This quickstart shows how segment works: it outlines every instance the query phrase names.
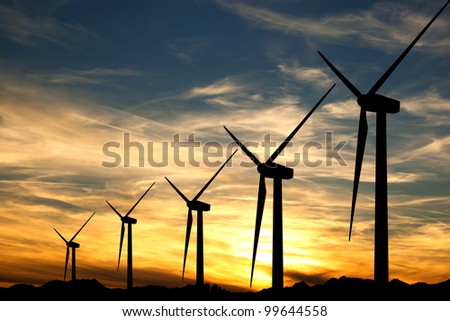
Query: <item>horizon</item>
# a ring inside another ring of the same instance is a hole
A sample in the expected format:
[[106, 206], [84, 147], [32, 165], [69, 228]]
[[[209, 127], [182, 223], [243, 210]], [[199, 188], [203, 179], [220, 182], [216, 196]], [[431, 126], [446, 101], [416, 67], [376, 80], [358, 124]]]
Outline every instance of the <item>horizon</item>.
[[[307, 282], [300, 280], [288, 286], [284, 286], [284, 288], [289, 288], [294, 287], [299, 284], [304, 284], [308, 287], [321, 286], [326, 284], [331, 281], [340, 280], [356, 280], [372, 282], [375, 284], [375, 280], [355, 277], [348, 277], [344, 275], [335, 277], [331, 277], [322, 283]], [[271, 286], [257, 290], [249, 287], [242, 287], [230, 285], [226, 285], [222, 286], [216, 283], [205, 282], [202, 286], [206, 288], [216, 286], [230, 292], [248, 292], [257, 293], [264, 290], [273, 289]], [[54, 282], [68, 284], [72, 283], [74, 280], [53, 279], [41, 284], [19, 283], [12, 284], [9, 286], [0, 286], [3, 289], [19, 285], [24, 285], [36, 287], [40, 287]], [[159, 284], [144, 284], [136, 286], [132, 288], [145, 287], [164, 287], [168, 289], [174, 289], [188, 287], [199, 287], [195, 283], [195, 278], [188, 283], [184, 283], [179, 286], [172, 287]], [[389, 280], [389, 284], [399, 282], [409, 286], [423, 284], [433, 286], [448, 283], [450, 278], [441, 282], [435, 283], [418, 282], [412, 283], [408, 283], [396, 278]], [[109, 289], [118, 289], [127, 290], [126, 285], [122, 284], [122, 286], [114, 286], [108, 287], [95, 278], [77, 278], [74, 282], [87, 282], [94, 281]]]
[[[108, 200], [120, 213], [126, 213], [153, 181], [157, 182], [134, 210], [133, 243], [134, 286], [153, 284], [176, 288], [195, 283], [196, 217], [195, 212], [185, 272], [185, 281], [181, 283], [187, 207], [163, 177], [167, 177], [190, 199], [199, 191], [237, 146], [222, 126], [232, 131], [262, 161], [266, 160], [334, 82], [336, 86], [291, 141], [276, 161], [294, 168], [294, 179], [283, 181], [284, 287], [301, 281], [317, 285], [333, 277], [373, 278], [375, 115], [368, 112], [368, 134], [351, 241], [348, 237], [359, 110], [356, 100], [317, 54], [319, 49], [363, 92], [370, 88], [446, 1], [345, 1], [335, 5], [324, 1], [279, 2], [231, 1], [188, 1], [178, 4], [161, 1], [134, 4], [48, 0], [40, 4], [10, 1], [0, 5], [0, 63], [2, 67], [0, 95], [0, 143], [2, 150], [0, 168], [0, 288], [19, 283], [41, 285], [64, 276], [65, 245], [53, 228], [66, 238], [75, 233], [94, 211], [95, 215], [77, 236], [77, 279], [95, 279], [109, 287], [126, 287], [126, 238], [123, 245], [120, 268], [117, 272], [121, 221], [104, 200]], [[450, 65], [449, 7], [446, 8], [378, 92], [401, 101], [400, 113], [387, 116], [387, 131], [389, 222], [389, 280], [398, 279], [408, 283], [438, 283], [450, 279], [450, 192], [449, 157]], [[211, 211], [203, 213], [205, 283], [257, 291], [271, 286], [272, 244], [272, 180], [267, 180], [267, 195], [252, 285], [249, 288], [259, 175], [241, 148], [198, 200], [211, 204]], [[69, 260], [67, 279], [71, 277]]]

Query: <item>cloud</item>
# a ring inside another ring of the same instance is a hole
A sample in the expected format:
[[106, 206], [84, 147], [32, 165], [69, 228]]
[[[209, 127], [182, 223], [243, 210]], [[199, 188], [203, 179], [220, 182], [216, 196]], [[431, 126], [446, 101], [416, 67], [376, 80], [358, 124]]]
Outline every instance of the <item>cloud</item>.
[[389, 173], [389, 183], [411, 183], [423, 181], [430, 178], [432, 175], [425, 173], [419, 173], [399, 172], [395, 172], [393, 173]]
[[315, 24], [313, 19], [298, 19], [295, 17], [275, 12], [268, 9], [260, 8], [237, 2], [221, 1], [216, 2], [226, 9], [230, 10], [246, 19], [255, 23], [260, 27], [265, 28], [273, 29], [285, 32], [298, 32], [302, 34], [316, 34], [326, 35], [325, 28], [316, 28], [320, 26], [316, 22]]
[[[224, 8], [231, 11], [249, 21], [259, 28], [270, 29], [288, 33], [296, 33], [313, 40], [322, 40], [340, 42], [351, 42], [352, 46], [373, 46], [387, 50], [397, 50], [404, 47], [412, 41], [411, 29], [416, 35], [430, 19], [430, 15], [424, 13], [412, 12], [404, 5], [392, 3], [375, 4], [373, 8], [355, 13], [341, 13], [320, 18], [312, 18], [293, 16], [268, 9], [245, 4], [240, 2], [234, 2], [220, 0], [216, 2]], [[448, 30], [448, 24], [444, 21], [437, 21], [433, 26], [434, 32], [433, 41], [427, 40], [419, 42], [417, 46], [427, 46], [428, 53], [432, 48], [435, 54], [445, 54], [449, 41], [445, 34], [445, 30]]]
[[428, 125], [432, 124], [435, 126], [446, 126], [450, 121], [450, 99], [445, 98], [436, 90], [431, 90], [424, 93], [403, 99], [401, 105], [403, 109], [412, 114], [426, 119]]
[[185, 96], [187, 98], [193, 98], [207, 96], [216, 96], [220, 95], [236, 93], [242, 91], [245, 87], [245, 85], [240, 84], [233, 81], [228, 78], [224, 79], [216, 82], [210, 85], [203, 87], [196, 87], [191, 89]]
[[28, 10], [31, 8], [16, 8], [0, 4], [0, 36], [4, 37], [26, 46], [32, 46], [43, 41], [52, 43], [64, 47], [68, 47], [68, 40], [81, 36], [83, 37], [87, 36], [91, 37], [94, 35], [81, 25], [75, 25], [62, 22], [48, 15], [37, 12], [33, 13]]
[[[439, 137], [425, 134], [420, 139], [416, 139], [411, 145], [406, 145], [394, 155], [393, 155], [389, 161], [391, 165], [395, 166], [397, 174], [394, 175], [394, 181], [405, 179], [409, 179], [411, 181], [430, 181], [434, 182], [444, 180], [446, 179], [446, 175], [450, 172], [450, 167], [447, 161], [450, 156], [450, 136], [446, 135]], [[400, 173], [402, 168], [410, 171], [407, 175]]]
[[354, 99], [350, 99], [343, 101], [336, 101], [332, 103], [328, 103], [323, 107], [326, 112], [332, 117], [336, 119], [350, 119], [357, 124], [359, 117], [359, 107]]
[[39, 197], [35, 196], [36, 197], [27, 198], [27, 202], [30, 204], [35, 205], [41, 205], [51, 207], [65, 211], [73, 211], [78, 212], [83, 209], [80, 207], [61, 200], [43, 197]]
[[298, 63], [294, 63], [294, 64], [290, 66], [283, 64], [278, 65], [278, 69], [284, 74], [294, 79], [299, 81], [308, 83], [313, 82], [322, 87], [326, 87], [332, 83], [331, 79], [328, 76], [324, 71], [324, 70], [320, 68], [302, 67], [299, 66]]
[[99, 85], [113, 82], [113, 79], [121, 77], [134, 77], [139, 75], [140, 73], [130, 68], [119, 68], [115, 69], [107, 68], [96, 68], [88, 70], [65, 70], [57, 73], [49, 74], [30, 74], [29, 77], [34, 80], [47, 82], [51, 84], [66, 85], [78, 85], [82, 84], [87, 85]]
[[[223, 79], [213, 81], [208, 84], [200, 86], [199, 85], [177, 92], [171, 93], [167, 95], [142, 102], [130, 107], [130, 109], [143, 111], [145, 109], [151, 108], [153, 113], [160, 109], [162, 113], [162, 117], [167, 118], [167, 114], [171, 112], [167, 109], [173, 110], [177, 110], [175, 117], [180, 114], [194, 110], [201, 109], [201, 105], [205, 103], [209, 106], [232, 107], [243, 106], [241, 105], [248, 96], [248, 92], [255, 86], [250, 75], [238, 75], [223, 78]], [[251, 101], [260, 100], [259, 94], [252, 94]], [[194, 102], [194, 105], [188, 103], [189, 101]], [[169, 123], [172, 117], [168, 117]], [[186, 106], [190, 107], [188, 110]]]

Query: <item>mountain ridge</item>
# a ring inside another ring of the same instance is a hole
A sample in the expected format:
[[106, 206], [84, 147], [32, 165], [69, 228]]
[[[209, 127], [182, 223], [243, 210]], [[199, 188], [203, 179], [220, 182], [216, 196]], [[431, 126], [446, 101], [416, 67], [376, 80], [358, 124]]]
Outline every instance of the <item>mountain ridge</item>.
[[300, 300], [319, 301], [450, 301], [450, 280], [434, 284], [429, 284], [422, 282], [409, 284], [397, 279], [392, 279], [386, 287], [377, 286], [373, 280], [356, 278], [350, 278], [343, 276], [339, 278], [331, 278], [324, 283], [310, 286], [303, 281], [297, 282], [292, 286], [278, 290], [270, 288], [255, 292], [250, 291], [242, 292], [233, 292], [222, 288], [216, 284], [205, 284], [202, 288], [195, 285], [187, 285], [183, 287], [169, 288], [159, 285], [136, 286], [130, 292], [123, 288], [108, 288], [95, 279], [81, 279], [74, 282], [68, 281], [54, 280], [40, 286], [25, 284], [18, 284], [5, 288], [0, 288], [0, 300], [7, 301], [120, 301], [136, 300], [155, 301], [228, 301], [277, 300], [296, 301]]

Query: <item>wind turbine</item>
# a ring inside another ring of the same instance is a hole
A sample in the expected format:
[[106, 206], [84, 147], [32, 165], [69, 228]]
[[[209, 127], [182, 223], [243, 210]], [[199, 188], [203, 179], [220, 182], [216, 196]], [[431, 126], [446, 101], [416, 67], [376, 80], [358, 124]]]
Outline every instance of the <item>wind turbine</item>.
[[136, 219], [129, 216], [134, 209], [156, 182], [154, 182], [144, 193], [128, 212], [123, 216], [106, 200], [108, 204], [120, 218], [122, 222], [121, 227], [121, 231], [119, 251], [118, 264], [118, 269], [119, 271], [120, 264], [121, 254], [123, 242], [125, 231], [125, 224], [129, 225], [128, 226], [127, 255], [128, 260], [127, 263], [127, 289], [131, 290], [133, 286], [132, 263], [132, 225], [137, 223]]
[[165, 178], [168, 182], [185, 202], [188, 208], [188, 212], [186, 232], [183, 266], [182, 275], [182, 281], [184, 281], [184, 276], [189, 242], [193, 219], [192, 210], [197, 211], [197, 241], [196, 264], [196, 285], [201, 287], [204, 283], [204, 266], [203, 243], [203, 212], [207, 212], [210, 211], [211, 205], [198, 200], [203, 193], [237, 151], [236, 149], [232, 154], [221, 166], [218, 170], [192, 200], [189, 200], [166, 176]]
[[53, 228], [55, 231], [61, 238], [66, 244], [66, 253], [65, 264], [64, 277], [64, 281], [66, 280], [67, 268], [68, 267], [69, 253], [70, 252], [69, 248], [72, 248], [72, 281], [76, 281], [76, 249], [80, 247], [79, 243], [73, 242], [76, 237], [80, 232], [93, 216], [94, 216], [95, 212], [94, 212], [81, 227], [69, 241], [66, 240], [56, 229], [57, 228]]
[[323, 54], [319, 52], [320, 55], [332, 70], [346, 86], [357, 98], [357, 103], [361, 108], [360, 113], [356, 154], [353, 191], [349, 235], [350, 241], [354, 216], [358, 188], [368, 128], [366, 116], [367, 111], [376, 113], [376, 160], [375, 189], [375, 233], [374, 268], [374, 278], [377, 283], [383, 285], [389, 283], [388, 242], [388, 204], [387, 187], [386, 114], [394, 114], [399, 112], [400, 108], [400, 101], [380, 95], [376, 93], [425, 32], [450, 2], [448, 1], [438, 12], [390, 67], [378, 80], [366, 94], [362, 94]]
[[273, 188], [273, 238], [272, 261], [272, 287], [278, 289], [283, 289], [283, 241], [282, 204], [282, 179], [293, 179], [293, 169], [273, 162], [276, 158], [283, 150], [294, 136], [334, 87], [334, 84], [324, 95], [291, 133], [265, 163], [261, 163], [256, 156], [249, 151], [243, 143], [224, 126], [225, 129], [228, 133], [241, 148], [244, 153], [254, 162], [260, 175], [256, 216], [254, 243], [251, 272], [250, 287], [252, 286], [253, 275], [259, 236], [263, 214], [266, 192], [265, 177], [274, 179]]

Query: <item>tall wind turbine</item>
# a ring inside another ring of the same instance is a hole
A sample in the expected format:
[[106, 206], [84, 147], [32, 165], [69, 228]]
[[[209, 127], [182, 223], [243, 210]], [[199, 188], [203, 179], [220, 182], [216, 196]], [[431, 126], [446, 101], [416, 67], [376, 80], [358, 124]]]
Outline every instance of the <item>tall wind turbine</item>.
[[184, 275], [189, 242], [193, 219], [192, 210], [197, 211], [197, 241], [196, 264], [196, 285], [201, 287], [204, 283], [204, 266], [203, 243], [203, 212], [207, 212], [210, 211], [211, 205], [198, 200], [203, 193], [229, 161], [237, 151], [236, 149], [232, 154], [221, 166], [218, 170], [192, 200], [189, 200], [166, 176], [165, 178], [168, 182], [185, 202], [188, 208], [188, 212], [186, 232], [184, 255], [182, 275], [182, 282], [184, 279]]
[[54, 228], [55, 231], [61, 238], [66, 244], [66, 252], [65, 265], [64, 276], [64, 280], [65, 282], [66, 278], [68, 263], [70, 250], [68, 249], [72, 248], [72, 281], [76, 281], [76, 249], [80, 247], [79, 243], [74, 242], [74, 240], [88, 222], [94, 216], [95, 212], [94, 212], [81, 227], [69, 241], [68, 241]]
[[350, 241], [354, 216], [358, 188], [368, 128], [366, 116], [367, 111], [376, 113], [376, 160], [375, 189], [375, 236], [374, 271], [374, 278], [377, 283], [382, 285], [389, 283], [388, 242], [388, 211], [387, 180], [386, 113], [394, 114], [399, 112], [400, 108], [400, 101], [380, 95], [376, 93], [425, 32], [450, 2], [448, 1], [438, 12], [390, 67], [378, 80], [366, 94], [362, 94], [324, 55], [319, 52], [320, 55], [328, 65], [346, 86], [357, 98], [357, 102], [360, 107], [360, 113], [356, 154], [353, 191], [349, 235]]
[[254, 243], [251, 272], [250, 286], [252, 286], [253, 275], [255, 263], [257, 248], [263, 213], [266, 195], [265, 177], [274, 179], [273, 188], [273, 238], [272, 261], [272, 287], [278, 289], [283, 288], [283, 241], [282, 204], [282, 179], [293, 179], [293, 169], [273, 162], [288, 144], [298, 131], [330, 92], [335, 85], [333, 85], [324, 95], [291, 133], [265, 163], [261, 163], [257, 157], [249, 151], [243, 143], [224, 126], [225, 129], [228, 133], [241, 148], [244, 153], [254, 162], [260, 175], [256, 216]]
[[129, 216], [134, 209], [156, 182], [154, 182], [144, 193], [128, 212], [123, 216], [106, 200], [108, 204], [120, 218], [122, 222], [121, 227], [121, 231], [119, 251], [118, 262], [118, 269], [119, 271], [120, 264], [121, 254], [123, 242], [125, 231], [125, 224], [129, 225], [128, 226], [127, 255], [128, 260], [127, 261], [127, 289], [131, 290], [133, 286], [132, 263], [132, 225], [137, 223], [136, 219]]

